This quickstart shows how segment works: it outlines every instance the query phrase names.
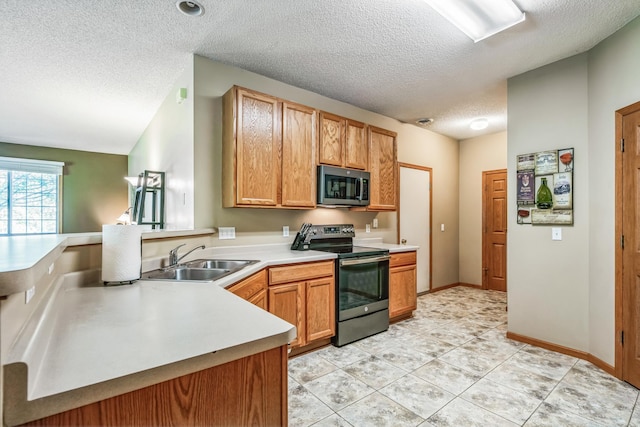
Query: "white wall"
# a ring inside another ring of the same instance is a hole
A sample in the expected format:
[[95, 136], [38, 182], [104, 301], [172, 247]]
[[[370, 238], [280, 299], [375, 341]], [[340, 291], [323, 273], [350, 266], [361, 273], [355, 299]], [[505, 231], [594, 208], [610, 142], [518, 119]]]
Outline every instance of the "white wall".
[[[508, 83], [508, 199], [508, 256], [507, 263], [508, 285], [508, 331], [582, 351], [589, 351], [589, 285], [588, 266], [589, 262], [588, 159], [588, 131], [587, 54], [582, 54], [538, 69], [510, 79]], [[550, 226], [518, 225], [516, 221], [516, 179], [516, 155], [573, 147], [575, 156], [573, 182], [574, 226], [562, 227], [563, 241], [552, 241]]]
[[[431, 232], [432, 240], [431, 256], [432, 260], [431, 272], [432, 276], [432, 288], [436, 288], [459, 283], [459, 266], [459, 201], [458, 197], [459, 187], [459, 146], [458, 141], [442, 135], [410, 125], [403, 125], [401, 134], [402, 138], [398, 148], [398, 161], [404, 163], [432, 168], [432, 228]], [[445, 232], [440, 232], [440, 224], [445, 224]]]
[[459, 204], [460, 212], [459, 243], [460, 260], [459, 265], [460, 282], [475, 285], [482, 285], [482, 205], [483, 201], [482, 172], [507, 168], [507, 131], [460, 141], [459, 171], [460, 179]]
[[[515, 225], [515, 205], [509, 204], [509, 331], [588, 352], [604, 362], [613, 365], [615, 358], [615, 243], [615, 151], [619, 145], [615, 138], [615, 111], [640, 100], [640, 17], [630, 23], [588, 52], [541, 68], [509, 80], [508, 168], [511, 177], [515, 176], [515, 155], [551, 148], [575, 147], [574, 198], [574, 227], [563, 227], [563, 242], [550, 242], [550, 228]], [[509, 185], [509, 196], [515, 197], [515, 187]]]
[[[194, 108], [193, 63], [189, 62], [169, 93], [145, 131], [129, 154], [129, 176], [136, 176], [145, 170], [164, 171], [166, 180], [166, 199], [165, 203], [166, 229], [194, 229], [194, 151], [193, 134]], [[187, 99], [181, 104], [176, 103], [176, 93], [181, 86], [187, 88]]]
[[614, 182], [615, 172], [615, 152], [619, 146], [615, 138], [615, 111], [640, 100], [640, 17], [636, 19], [593, 49], [589, 54], [589, 76], [588, 80], [589, 100], [588, 123], [589, 141], [589, 205], [590, 227], [589, 280], [590, 300], [589, 308], [590, 324], [590, 352], [597, 357], [612, 364], [614, 360], [615, 326], [615, 300], [614, 283], [615, 273], [614, 256], [615, 244], [618, 240], [614, 234], [615, 202]]

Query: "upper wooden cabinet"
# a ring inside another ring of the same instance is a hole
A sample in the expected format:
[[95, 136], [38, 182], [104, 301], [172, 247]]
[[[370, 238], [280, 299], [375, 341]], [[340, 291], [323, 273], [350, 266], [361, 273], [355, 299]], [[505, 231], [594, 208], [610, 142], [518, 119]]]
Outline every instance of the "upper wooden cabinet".
[[366, 170], [368, 165], [368, 147], [366, 135], [366, 124], [351, 120], [332, 114], [324, 112], [320, 112], [320, 128], [318, 156], [318, 164], [323, 164], [362, 170]]
[[283, 127], [282, 150], [282, 193], [281, 206], [286, 207], [304, 207], [313, 208], [316, 204], [316, 185], [315, 158], [317, 135], [317, 114], [315, 109], [300, 105], [287, 102], [283, 102]]
[[367, 209], [371, 211], [394, 211], [397, 209], [396, 164], [396, 133], [372, 126], [369, 126], [369, 151], [370, 155], [369, 159], [370, 175], [370, 204]]
[[262, 207], [311, 208], [315, 207], [315, 155], [317, 136], [316, 110], [290, 103], [265, 94], [234, 86], [223, 96], [223, 207]]

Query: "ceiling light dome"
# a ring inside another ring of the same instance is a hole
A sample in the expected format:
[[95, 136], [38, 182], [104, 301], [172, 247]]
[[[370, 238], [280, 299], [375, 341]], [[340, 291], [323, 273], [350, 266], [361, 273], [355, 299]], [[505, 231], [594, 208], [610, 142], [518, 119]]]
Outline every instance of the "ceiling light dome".
[[480, 118], [473, 120], [470, 125], [470, 128], [474, 130], [482, 130], [487, 128], [489, 124], [488, 120], [485, 118]]

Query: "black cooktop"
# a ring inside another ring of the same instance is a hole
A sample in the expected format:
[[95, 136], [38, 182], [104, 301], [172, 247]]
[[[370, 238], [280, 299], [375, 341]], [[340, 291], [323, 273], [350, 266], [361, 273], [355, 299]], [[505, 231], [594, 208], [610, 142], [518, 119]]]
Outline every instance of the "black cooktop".
[[314, 248], [311, 249], [322, 251], [338, 254], [338, 258], [356, 257], [371, 256], [375, 256], [388, 254], [388, 250], [377, 248], [366, 247], [358, 246], [332, 246], [328, 247]]

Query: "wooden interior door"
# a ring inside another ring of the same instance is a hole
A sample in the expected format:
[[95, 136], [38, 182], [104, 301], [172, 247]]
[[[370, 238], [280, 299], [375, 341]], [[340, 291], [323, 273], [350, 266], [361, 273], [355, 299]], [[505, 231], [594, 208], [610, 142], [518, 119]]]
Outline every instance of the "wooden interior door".
[[483, 172], [483, 189], [484, 193], [483, 208], [483, 282], [483, 289], [507, 291], [506, 263], [507, 251], [507, 173], [505, 169], [501, 170]]
[[622, 194], [618, 195], [617, 203], [622, 205], [622, 232], [620, 244], [622, 253], [622, 281], [621, 300], [617, 298], [618, 305], [617, 310], [622, 310], [622, 329], [620, 333], [620, 344], [622, 348], [622, 379], [640, 388], [640, 243], [638, 214], [640, 214], [640, 197], [637, 193], [640, 189], [640, 102], [618, 112], [617, 129], [622, 135], [624, 148], [621, 152], [622, 164], [622, 179], [621, 186]]

